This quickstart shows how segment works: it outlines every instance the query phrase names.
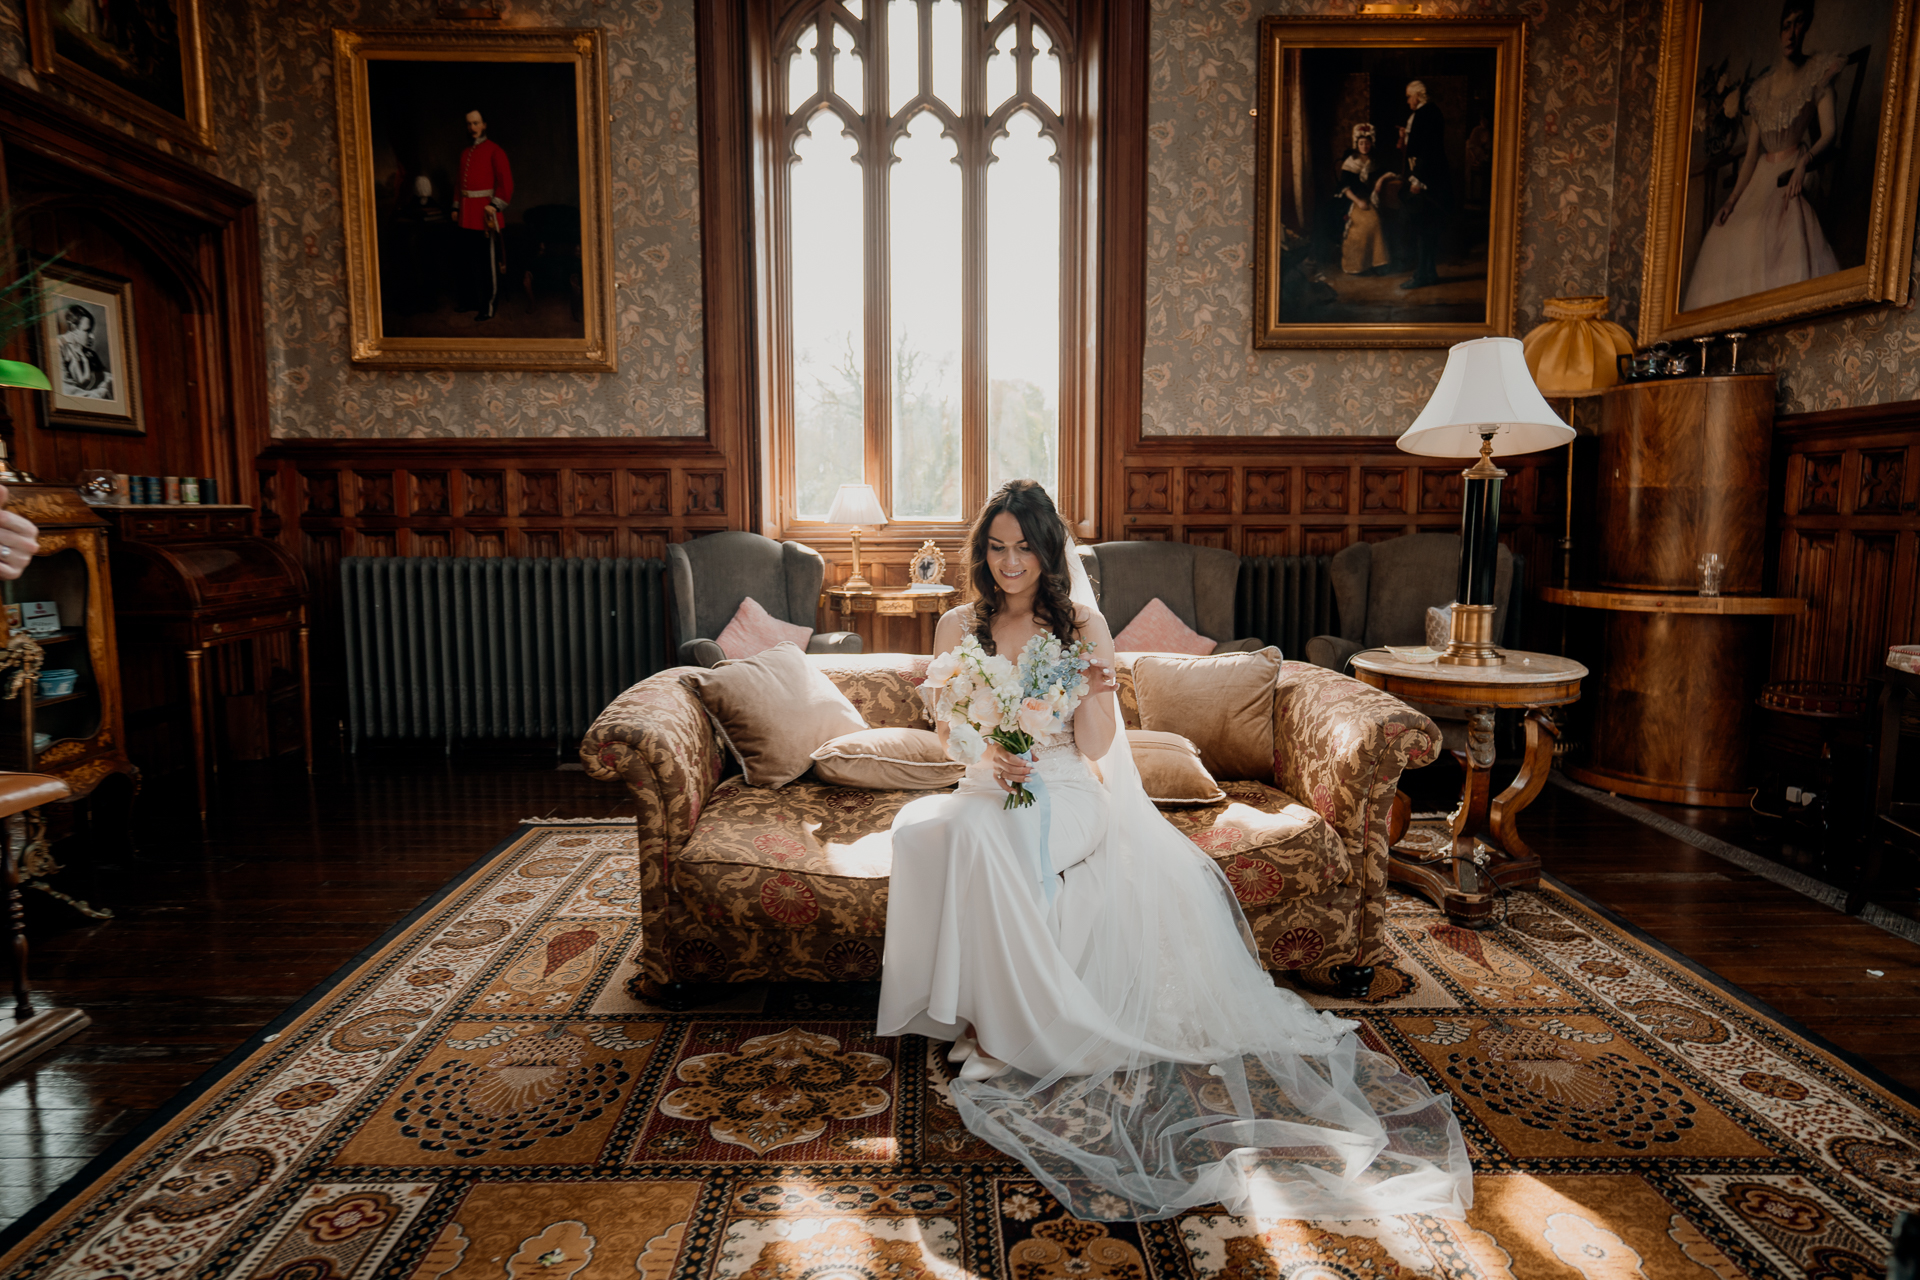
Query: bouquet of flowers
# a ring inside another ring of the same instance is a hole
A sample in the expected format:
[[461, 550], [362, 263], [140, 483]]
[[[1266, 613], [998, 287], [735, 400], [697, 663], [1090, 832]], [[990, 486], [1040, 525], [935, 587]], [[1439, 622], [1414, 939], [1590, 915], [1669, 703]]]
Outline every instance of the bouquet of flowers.
[[[985, 653], [976, 636], [968, 634], [956, 648], [936, 658], [929, 666], [923, 689], [933, 690], [932, 714], [949, 725], [948, 754], [967, 765], [978, 761], [990, 741], [1028, 760], [1036, 739], [1060, 730], [1089, 687], [1084, 673], [1092, 661], [1093, 645], [1086, 640], [1064, 645], [1057, 637], [1043, 633], [1030, 639], [1015, 660]], [[1002, 807], [1010, 809], [1036, 803], [1024, 785], [1016, 785]]]

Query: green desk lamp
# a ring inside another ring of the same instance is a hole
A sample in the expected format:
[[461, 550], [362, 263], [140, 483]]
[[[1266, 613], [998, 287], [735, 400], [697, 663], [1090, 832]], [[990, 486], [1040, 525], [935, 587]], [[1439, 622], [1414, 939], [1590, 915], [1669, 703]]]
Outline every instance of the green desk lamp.
[[[41, 391], [51, 391], [50, 381], [41, 369], [25, 362], [0, 360], [0, 387], [19, 387]], [[34, 483], [34, 477], [13, 467], [9, 454], [8, 440], [0, 436], [0, 483]]]

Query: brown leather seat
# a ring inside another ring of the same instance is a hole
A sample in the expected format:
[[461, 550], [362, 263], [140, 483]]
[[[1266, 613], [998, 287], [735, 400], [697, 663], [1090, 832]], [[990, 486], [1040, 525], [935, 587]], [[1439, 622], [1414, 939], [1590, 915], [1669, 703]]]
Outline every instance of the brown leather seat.
[[71, 793], [67, 784], [55, 777], [30, 773], [0, 773], [0, 818], [8, 817], [32, 808], [66, 799]]

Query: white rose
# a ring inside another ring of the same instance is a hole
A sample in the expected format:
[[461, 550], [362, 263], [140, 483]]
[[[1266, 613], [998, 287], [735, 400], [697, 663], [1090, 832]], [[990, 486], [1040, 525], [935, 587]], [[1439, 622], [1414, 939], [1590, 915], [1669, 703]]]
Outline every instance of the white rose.
[[924, 685], [937, 689], [945, 687], [960, 672], [961, 662], [959, 655], [951, 650], [935, 658], [928, 666], [925, 678]]
[[975, 763], [984, 753], [985, 741], [979, 732], [962, 720], [953, 724], [950, 728], [947, 750], [949, 758], [968, 765]]

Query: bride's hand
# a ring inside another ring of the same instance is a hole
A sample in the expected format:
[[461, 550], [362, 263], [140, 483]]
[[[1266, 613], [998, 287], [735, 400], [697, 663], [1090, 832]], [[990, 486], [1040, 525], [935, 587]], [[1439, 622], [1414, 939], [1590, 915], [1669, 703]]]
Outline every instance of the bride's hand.
[[1790, 203], [1801, 194], [1804, 187], [1805, 163], [1804, 158], [1795, 168], [1785, 188], [1784, 203]]
[[1085, 673], [1089, 688], [1088, 696], [1117, 692], [1118, 687], [1117, 675], [1111, 667], [1095, 659], [1088, 666]]
[[1009, 752], [998, 743], [988, 742], [982, 758], [991, 766], [995, 778], [1003, 790], [1011, 792], [1014, 786], [1024, 782], [1030, 774], [1032, 766], [1029, 762]]

